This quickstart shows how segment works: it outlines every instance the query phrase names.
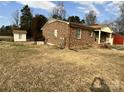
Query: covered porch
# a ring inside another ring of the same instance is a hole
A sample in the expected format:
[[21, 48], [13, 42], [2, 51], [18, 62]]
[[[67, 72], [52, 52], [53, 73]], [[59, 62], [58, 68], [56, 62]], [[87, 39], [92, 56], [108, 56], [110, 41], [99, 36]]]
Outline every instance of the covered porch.
[[109, 27], [105, 26], [95, 25], [96, 26], [92, 26], [95, 30], [94, 29], [95, 35], [95, 41], [99, 44], [105, 43], [108, 44], [113, 45], [113, 32]]
[[96, 37], [95, 38], [96, 42], [98, 42], [98, 44], [105, 43], [109, 43], [107, 44], [113, 45], [113, 40], [112, 33], [108, 33], [100, 30], [96, 31], [95, 32]]

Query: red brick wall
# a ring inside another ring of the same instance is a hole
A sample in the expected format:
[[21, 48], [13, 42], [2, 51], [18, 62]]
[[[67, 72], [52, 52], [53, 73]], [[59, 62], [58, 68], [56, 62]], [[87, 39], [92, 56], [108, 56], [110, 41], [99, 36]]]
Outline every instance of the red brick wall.
[[91, 33], [92, 31], [82, 29], [81, 35], [81, 39], [77, 39], [75, 33], [76, 35], [76, 28], [70, 28], [70, 33], [71, 31], [70, 38], [70, 48], [81, 48], [86, 45], [92, 45], [95, 41], [95, 35], [94, 33], [92, 38], [91, 36]]
[[[54, 22], [47, 24], [46, 25], [43, 29], [43, 34], [45, 37], [45, 39], [48, 39], [48, 43], [53, 43], [51, 44], [59, 45], [60, 41], [61, 41], [60, 38], [63, 37], [65, 38], [66, 42], [67, 45], [68, 43], [68, 36], [69, 28], [68, 24], [61, 22], [55, 21], [57, 22]], [[57, 37], [54, 36], [54, 30], [57, 30]]]

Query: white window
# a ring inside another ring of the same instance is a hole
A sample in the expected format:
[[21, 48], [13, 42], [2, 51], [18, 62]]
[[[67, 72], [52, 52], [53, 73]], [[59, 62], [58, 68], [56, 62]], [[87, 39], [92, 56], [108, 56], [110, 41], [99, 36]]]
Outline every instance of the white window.
[[57, 30], [54, 30], [54, 36], [57, 37]]
[[22, 38], [22, 34], [19, 34], [19, 39], [21, 39]]
[[76, 31], [76, 35], [75, 33], [77, 39], [81, 39], [81, 29], [77, 29]]

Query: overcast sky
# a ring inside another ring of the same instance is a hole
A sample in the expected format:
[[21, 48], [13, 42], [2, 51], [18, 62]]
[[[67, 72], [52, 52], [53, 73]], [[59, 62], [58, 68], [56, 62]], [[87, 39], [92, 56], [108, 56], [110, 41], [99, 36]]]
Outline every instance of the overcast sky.
[[[105, 2], [101, 1], [102, 2], [94, 1], [89, 2], [91, 1], [86, 2], [82, 1], [64, 1], [65, 9], [67, 13], [67, 17], [69, 16], [76, 15], [80, 17], [80, 19], [84, 19], [86, 14], [90, 10], [94, 10], [97, 14], [97, 18], [98, 22], [102, 22], [106, 20], [112, 20], [110, 21], [117, 19], [115, 18], [119, 17], [120, 13], [119, 6], [120, 2], [114, 1], [109, 1]], [[42, 14], [46, 16], [47, 17], [51, 16], [50, 15], [50, 12], [52, 8], [56, 6], [57, 2], [57, 1], [27, 1], [0, 1], [0, 28], [3, 25], [8, 25], [12, 24], [12, 17], [13, 13], [17, 10], [21, 10], [23, 6], [27, 4], [29, 5], [31, 9], [33, 14], [35, 15], [36, 14]]]

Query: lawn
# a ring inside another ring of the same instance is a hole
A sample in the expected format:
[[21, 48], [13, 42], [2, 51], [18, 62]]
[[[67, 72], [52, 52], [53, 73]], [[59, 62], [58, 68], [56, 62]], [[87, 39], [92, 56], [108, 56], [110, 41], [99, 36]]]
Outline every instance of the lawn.
[[[124, 51], [108, 49], [94, 49], [90, 48], [88, 49], [84, 49], [76, 51], [65, 49], [62, 50], [51, 46], [41, 45], [37, 45], [25, 43], [21, 43], [5, 42], [1, 41], [0, 44], [0, 91], [32, 91], [71, 91], [69, 92], [76, 91], [124, 91]], [[95, 81], [96, 77], [99, 80]], [[98, 83], [101, 82], [100, 84]]]

